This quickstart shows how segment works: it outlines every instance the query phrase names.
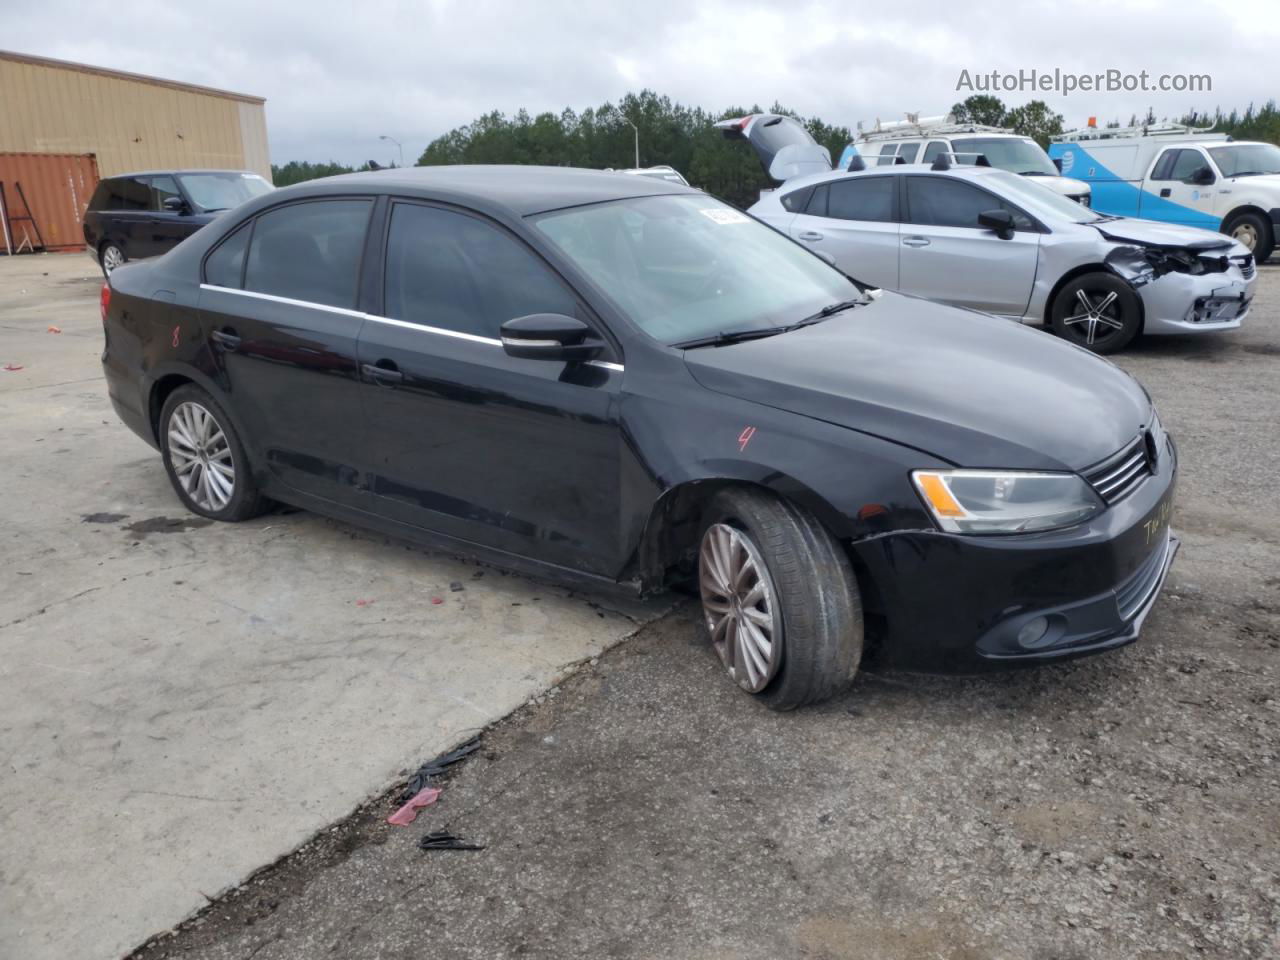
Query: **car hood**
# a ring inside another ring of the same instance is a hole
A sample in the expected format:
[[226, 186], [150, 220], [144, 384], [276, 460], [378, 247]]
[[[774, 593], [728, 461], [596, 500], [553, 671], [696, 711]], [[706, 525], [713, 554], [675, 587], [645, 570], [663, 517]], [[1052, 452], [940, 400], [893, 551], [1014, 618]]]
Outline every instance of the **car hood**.
[[685, 351], [684, 359], [692, 375], [708, 389], [846, 427], [919, 449], [959, 466], [1043, 470], [1080, 470], [1108, 457], [1136, 438], [1151, 419], [1150, 403], [1141, 385], [1114, 365], [1046, 333], [997, 318], [886, 291], [870, 303], [843, 312], [822, 323], [765, 339]]
[[1199, 250], [1222, 249], [1232, 247], [1235, 241], [1222, 234], [1200, 228], [1140, 219], [1119, 218], [1090, 224], [1108, 239], [1119, 242], [1161, 247], [1188, 248]]

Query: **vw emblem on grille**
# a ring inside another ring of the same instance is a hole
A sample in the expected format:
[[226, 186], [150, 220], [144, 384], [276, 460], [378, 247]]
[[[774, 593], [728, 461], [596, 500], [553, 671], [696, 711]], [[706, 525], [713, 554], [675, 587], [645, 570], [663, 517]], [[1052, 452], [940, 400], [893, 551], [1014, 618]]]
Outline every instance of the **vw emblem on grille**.
[[1144, 446], [1148, 468], [1153, 475], [1156, 471], [1159, 458], [1159, 452], [1156, 439], [1152, 431], [1149, 430], [1144, 433]]

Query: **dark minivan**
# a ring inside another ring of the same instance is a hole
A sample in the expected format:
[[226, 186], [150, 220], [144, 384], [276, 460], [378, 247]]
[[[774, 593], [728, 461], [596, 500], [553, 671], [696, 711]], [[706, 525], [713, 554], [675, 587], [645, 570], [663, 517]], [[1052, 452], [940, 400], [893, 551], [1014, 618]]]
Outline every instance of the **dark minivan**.
[[99, 183], [87, 208], [83, 225], [86, 248], [107, 275], [125, 261], [157, 256], [164, 253], [214, 219], [219, 213], [270, 191], [272, 187], [262, 176], [246, 171], [222, 170], [189, 170], [130, 173], [104, 179]]

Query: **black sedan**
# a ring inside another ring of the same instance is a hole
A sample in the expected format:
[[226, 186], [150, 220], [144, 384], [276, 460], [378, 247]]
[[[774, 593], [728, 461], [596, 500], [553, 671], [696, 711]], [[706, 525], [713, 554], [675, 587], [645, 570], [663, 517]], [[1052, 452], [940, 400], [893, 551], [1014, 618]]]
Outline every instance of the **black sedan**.
[[243, 204], [160, 259], [114, 271], [102, 295], [107, 384], [117, 413], [160, 452], [176, 492], [190, 511], [219, 520], [246, 520], [277, 500], [539, 574], [644, 592], [695, 579], [711, 641], [734, 681], [772, 707], [786, 710], [846, 689], [872, 641], [887, 661], [915, 668], [965, 669], [1058, 659], [1114, 648], [1136, 639], [1178, 547], [1169, 527], [1177, 455], [1143, 388], [1126, 373], [1078, 348], [1003, 320], [865, 287], [762, 223], [696, 190], [660, 181], [566, 168], [476, 167], [405, 169], [338, 177], [273, 192]]

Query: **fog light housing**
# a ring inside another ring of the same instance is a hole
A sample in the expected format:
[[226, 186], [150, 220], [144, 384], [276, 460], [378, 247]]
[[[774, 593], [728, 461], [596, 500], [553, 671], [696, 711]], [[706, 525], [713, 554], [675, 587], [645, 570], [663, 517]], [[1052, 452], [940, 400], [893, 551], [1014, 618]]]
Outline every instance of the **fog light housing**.
[[1032, 649], [1044, 643], [1048, 637], [1050, 622], [1046, 616], [1037, 616], [1026, 622], [1019, 630], [1017, 634], [1017, 643], [1025, 649]]

